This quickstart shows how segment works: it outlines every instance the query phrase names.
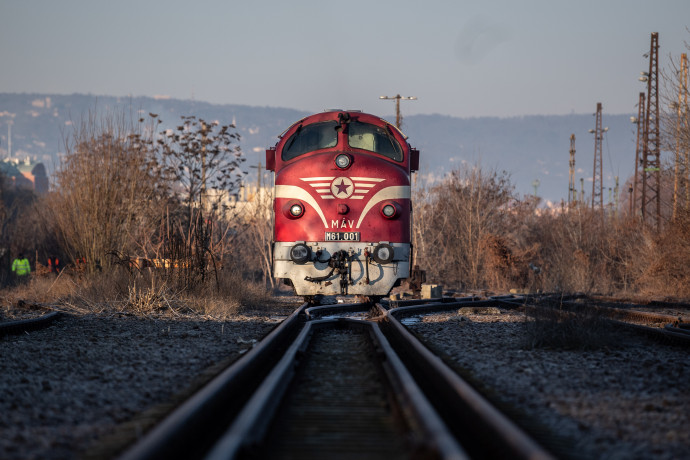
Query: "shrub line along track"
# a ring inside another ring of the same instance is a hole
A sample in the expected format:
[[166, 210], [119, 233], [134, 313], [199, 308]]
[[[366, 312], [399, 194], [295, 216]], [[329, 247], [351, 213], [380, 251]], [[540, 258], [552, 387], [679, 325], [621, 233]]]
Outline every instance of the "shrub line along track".
[[[349, 458], [356, 456], [371, 458], [505, 458], [544, 459], [552, 457], [485, 401], [438, 358], [432, 354], [398, 322], [396, 309], [389, 311], [379, 305], [355, 304], [307, 308], [305, 303], [254, 348], [169, 416], [121, 457], [128, 460], [178, 457], [215, 459], [280, 457], [289, 458]], [[319, 316], [368, 311], [371, 320], [335, 319], [315, 319]], [[445, 309], [465, 305], [469, 302], [439, 303]]]

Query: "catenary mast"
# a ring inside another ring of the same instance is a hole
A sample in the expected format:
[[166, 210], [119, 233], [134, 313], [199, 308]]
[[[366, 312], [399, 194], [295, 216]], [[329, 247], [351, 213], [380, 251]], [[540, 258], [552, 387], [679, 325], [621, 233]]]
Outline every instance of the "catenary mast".
[[660, 155], [660, 137], [658, 91], [658, 33], [654, 32], [651, 36], [651, 42], [649, 56], [649, 71], [642, 78], [646, 77], [647, 87], [647, 100], [646, 113], [644, 119], [644, 134], [642, 163], [643, 167], [642, 182], [642, 218], [643, 222], [654, 225], [658, 233], [660, 229], [661, 213], [660, 198], [661, 192]]
[[592, 209], [598, 208], [603, 211], [603, 172], [602, 145], [603, 133], [609, 129], [607, 128], [602, 128], [602, 103], [597, 103], [596, 119], [595, 130], [589, 130], [589, 132], [595, 134], [594, 165], [593, 170], [592, 204]]
[[635, 156], [635, 169], [632, 187], [632, 194], [630, 202], [630, 214], [633, 215], [637, 213], [640, 208], [638, 206], [639, 184], [640, 186], [642, 160], [641, 162], [641, 152], [640, 150], [643, 144], [644, 130], [644, 123], [643, 118], [646, 112], [645, 109], [645, 93], [640, 91], [639, 95], [638, 110], [638, 114], [637, 118], [631, 116], [631, 121], [637, 125], [636, 147]]
[[575, 134], [571, 134], [570, 139], [570, 148], [569, 152], [570, 156], [569, 167], [569, 183], [568, 202], [570, 206], [574, 206], [577, 201], [577, 192], [575, 188], [575, 152], [576, 154], [575, 145]]

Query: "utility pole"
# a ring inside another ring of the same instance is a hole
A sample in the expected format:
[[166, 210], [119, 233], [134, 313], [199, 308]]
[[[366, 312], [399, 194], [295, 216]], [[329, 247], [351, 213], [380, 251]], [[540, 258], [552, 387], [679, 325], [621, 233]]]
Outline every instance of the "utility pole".
[[[677, 219], [677, 212], [679, 197], [679, 191], [680, 187], [684, 186], [686, 190], [686, 197], [688, 192], [687, 183], [687, 152], [681, 152], [683, 146], [681, 141], [682, 129], [682, 121], [687, 103], [687, 53], [682, 53], [681, 57], [679, 77], [679, 87], [677, 107], [676, 134], [675, 166], [674, 173], [674, 185], [672, 220]], [[687, 210], [688, 202], [687, 197], [684, 205]], [[682, 184], [681, 183], [681, 174], [683, 175]]]
[[417, 100], [417, 97], [411, 96], [413, 97], [402, 97], [398, 93], [395, 97], [381, 96], [380, 95], [379, 99], [389, 100], [396, 99], [396, 127], [401, 130], [402, 124], [402, 117], [400, 109], [400, 100]]
[[206, 180], [206, 166], [207, 144], [207, 140], [208, 128], [205, 122], [203, 120], [201, 123], [202, 146], [201, 151], [201, 178], [200, 201], [200, 209], [202, 213], [206, 211], [204, 206], [207, 193]]
[[594, 164], [593, 171], [592, 205], [592, 209], [599, 207], [603, 212], [603, 172], [602, 145], [603, 133], [609, 129], [607, 128], [602, 128], [602, 103], [597, 103], [596, 119], [595, 130], [590, 129], [589, 132], [595, 134]]
[[638, 193], [639, 183], [641, 175], [640, 171], [642, 163], [640, 156], [640, 149], [643, 143], [644, 127], [644, 123], [643, 118], [646, 112], [645, 109], [645, 93], [640, 91], [639, 95], [638, 110], [638, 114], [637, 118], [631, 116], [631, 122], [637, 125], [636, 147], [635, 156], [635, 165], [634, 180], [632, 186], [632, 195], [630, 201], [630, 214], [631, 216], [639, 210], [637, 199], [638, 201]]
[[614, 198], [614, 215], [617, 219], [618, 216], [619, 204], [619, 176], [615, 176]]
[[570, 139], [570, 148], [569, 152], [570, 156], [569, 167], [569, 184], [568, 199], [568, 203], [571, 207], [575, 205], [577, 201], [577, 193], [575, 187], [575, 152], [576, 154], [575, 145], [575, 134], [571, 134]]
[[640, 80], [647, 83], [647, 105], [644, 121], [643, 164], [642, 187], [642, 222], [654, 222], [656, 230], [660, 232], [661, 210], [660, 202], [661, 188], [660, 159], [660, 138], [658, 92], [658, 33], [654, 31], [651, 35], [651, 42], [649, 56], [649, 72], [643, 74]]
[[249, 166], [252, 168], [256, 168], [257, 170], [257, 181], [256, 188], [257, 186], [256, 195], [257, 199], [262, 187], [262, 163], [260, 162], [259, 161], [258, 166]]
[[584, 201], [584, 178], [580, 178], [580, 200], [579, 200], [582, 204]]
[[[680, 129], [686, 132], [688, 131], [688, 61], [686, 53], [682, 53], [681, 60], [681, 80], [682, 102], [679, 96], [679, 102], [682, 111], [681, 115], [682, 125]], [[683, 147], [684, 151], [683, 160], [684, 168], [683, 175], [685, 190], [685, 197], [684, 210], [687, 212], [690, 208], [690, 151], [686, 143]]]
[[8, 159], [12, 159], [12, 146], [11, 127], [14, 121], [10, 120], [9, 119], [8, 126]]

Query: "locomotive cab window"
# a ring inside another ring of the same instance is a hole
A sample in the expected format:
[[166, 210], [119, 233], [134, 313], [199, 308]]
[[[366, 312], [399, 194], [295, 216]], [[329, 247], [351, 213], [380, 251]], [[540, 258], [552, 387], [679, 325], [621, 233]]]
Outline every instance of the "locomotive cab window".
[[366, 123], [353, 121], [349, 124], [348, 131], [348, 143], [350, 147], [360, 149], [371, 151], [385, 156], [396, 161], [403, 161], [403, 152], [401, 146], [394, 137], [392, 133], [385, 128]]
[[337, 137], [339, 124], [335, 121], [316, 123], [303, 126], [301, 124], [285, 143], [283, 148], [281, 157], [283, 161], [287, 161], [296, 157], [316, 150], [335, 147], [337, 143]]

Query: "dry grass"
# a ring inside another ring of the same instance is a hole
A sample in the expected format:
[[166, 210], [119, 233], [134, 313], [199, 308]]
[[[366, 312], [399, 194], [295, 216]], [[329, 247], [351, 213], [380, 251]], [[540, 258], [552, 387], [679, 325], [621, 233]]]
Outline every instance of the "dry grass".
[[144, 270], [131, 274], [123, 269], [117, 267], [107, 273], [99, 273], [89, 276], [64, 273], [59, 276], [34, 277], [25, 284], [0, 291], [0, 305], [6, 310], [35, 305], [44, 305], [77, 314], [132, 314], [138, 316], [183, 316], [192, 315], [222, 320], [247, 311], [271, 311], [276, 305], [268, 291], [261, 286], [242, 279], [239, 273], [219, 272], [218, 285], [214, 280], [197, 286], [188, 292], [179, 289], [173, 279], [164, 272]]
[[648, 243], [640, 248], [638, 266], [639, 275], [635, 284], [637, 293], [651, 297], [659, 298], [690, 298], [690, 215], [683, 214], [674, 222], [669, 224], [665, 231], [656, 238], [648, 238]]
[[21, 301], [39, 304], [52, 305], [56, 304], [74, 294], [77, 290], [77, 286], [70, 276], [47, 276], [43, 277], [31, 277], [28, 282], [12, 287], [4, 289], [0, 291], [0, 303], [3, 307], [7, 308], [15, 306]]

